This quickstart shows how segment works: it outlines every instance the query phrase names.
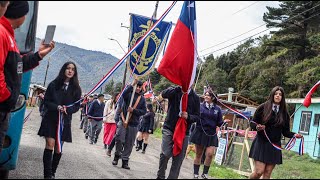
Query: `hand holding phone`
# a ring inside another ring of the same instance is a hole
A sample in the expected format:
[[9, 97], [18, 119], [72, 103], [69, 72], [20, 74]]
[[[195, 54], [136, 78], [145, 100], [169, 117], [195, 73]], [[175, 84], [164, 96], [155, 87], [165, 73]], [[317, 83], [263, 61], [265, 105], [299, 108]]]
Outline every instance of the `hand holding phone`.
[[47, 28], [45, 37], [44, 42], [45, 45], [49, 45], [52, 40], [53, 42], [54, 32], [55, 34], [56, 25], [48, 25]]
[[39, 47], [39, 50], [38, 50], [40, 58], [44, 58], [55, 46], [55, 41], [54, 43], [53, 38], [55, 31], [56, 25], [48, 25], [47, 28], [46, 33], [44, 41], [43, 39]]

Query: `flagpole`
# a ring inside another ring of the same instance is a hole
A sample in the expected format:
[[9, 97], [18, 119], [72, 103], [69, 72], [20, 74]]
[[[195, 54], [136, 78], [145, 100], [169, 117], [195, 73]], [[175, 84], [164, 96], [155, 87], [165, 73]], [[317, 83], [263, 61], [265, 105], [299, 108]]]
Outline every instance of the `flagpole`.
[[153, 19], [155, 19], [157, 15], [157, 12], [159, 1], [156, 1], [155, 9], [153, 15]]
[[290, 117], [290, 120], [296, 112], [301, 108], [303, 104], [301, 104]]
[[[196, 79], [196, 82], [194, 87], [194, 91], [196, 90], [196, 87], [198, 82], [199, 77], [202, 69], [203, 62], [201, 61], [201, 65], [200, 65], [200, 68], [198, 73], [197, 79]], [[201, 59], [200, 59], [201, 60]]]

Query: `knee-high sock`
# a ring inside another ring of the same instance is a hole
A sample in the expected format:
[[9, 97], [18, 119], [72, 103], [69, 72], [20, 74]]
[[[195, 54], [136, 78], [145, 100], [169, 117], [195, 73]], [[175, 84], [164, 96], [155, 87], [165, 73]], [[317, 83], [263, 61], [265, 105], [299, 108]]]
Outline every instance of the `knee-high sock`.
[[43, 158], [44, 172], [44, 178], [51, 178], [52, 174], [52, 154], [53, 150], [45, 149], [44, 150]]
[[208, 166], [204, 165], [203, 174], [208, 174], [208, 173], [210, 166]]
[[148, 145], [149, 144], [144, 143], [143, 146], [143, 151], [145, 151]]
[[52, 175], [55, 175], [56, 171], [60, 161], [62, 154], [62, 153], [57, 154], [59, 153], [55, 153], [53, 154], [52, 167]]
[[141, 141], [138, 141], [138, 146], [141, 150], [142, 148], [143, 140], [139, 140]]
[[200, 165], [198, 165], [194, 164], [194, 174], [199, 175], [199, 171]]

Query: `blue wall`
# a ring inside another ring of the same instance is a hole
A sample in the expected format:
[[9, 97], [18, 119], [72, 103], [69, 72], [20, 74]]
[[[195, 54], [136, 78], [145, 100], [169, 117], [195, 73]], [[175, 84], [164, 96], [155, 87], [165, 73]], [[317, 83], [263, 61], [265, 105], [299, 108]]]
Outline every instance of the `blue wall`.
[[[317, 134], [320, 130], [319, 126], [314, 126], [315, 114], [320, 114], [320, 104], [311, 104], [308, 109], [307, 107], [301, 106], [295, 114], [294, 117], [294, 121], [293, 125], [292, 132], [299, 133], [300, 124], [302, 116], [302, 112], [305, 111], [311, 111], [311, 120], [310, 125], [309, 134], [305, 134], [301, 133], [304, 137], [304, 153], [311, 155], [309, 156], [315, 159], [319, 157], [320, 158], [320, 152], [319, 142], [317, 138]], [[298, 139], [295, 146], [291, 149], [297, 153], [299, 149], [300, 140]], [[302, 104], [296, 104], [296, 110], [300, 105]]]

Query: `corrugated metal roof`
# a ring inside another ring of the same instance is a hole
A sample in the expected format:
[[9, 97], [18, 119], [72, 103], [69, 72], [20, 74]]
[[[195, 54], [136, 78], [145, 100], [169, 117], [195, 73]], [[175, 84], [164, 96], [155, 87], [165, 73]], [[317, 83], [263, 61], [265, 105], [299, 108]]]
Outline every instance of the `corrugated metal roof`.
[[[303, 103], [304, 99], [305, 98], [287, 98], [286, 101], [287, 104], [299, 104]], [[320, 103], [320, 98], [312, 98], [311, 101], [311, 103], [316, 104]]]

